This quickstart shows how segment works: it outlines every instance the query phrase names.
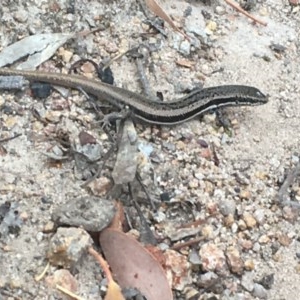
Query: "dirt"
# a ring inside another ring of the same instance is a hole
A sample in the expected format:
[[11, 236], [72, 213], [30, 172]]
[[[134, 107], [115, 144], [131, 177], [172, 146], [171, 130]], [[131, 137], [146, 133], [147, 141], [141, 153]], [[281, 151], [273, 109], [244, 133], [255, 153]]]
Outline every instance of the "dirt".
[[[196, 46], [185, 47], [186, 39], [165, 24], [166, 38], [159, 34], [139, 36], [148, 31], [149, 27], [141, 22], [146, 18], [135, 1], [82, 1], [75, 4], [75, 13], [65, 13], [69, 5], [64, 1], [42, 3], [35, 1], [17, 4], [10, 1], [2, 1], [0, 12], [2, 22], [0, 30], [0, 44], [2, 49], [21, 38], [34, 33], [49, 32], [75, 32], [102, 26], [102, 30], [86, 37], [78, 37], [64, 46], [60, 53], [68, 50], [74, 54], [70, 62], [62, 60], [59, 54], [51, 59], [56, 67], [63, 65], [67, 70], [78, 57], [93, 59], [98, 62], [104, 58], [111, 57], [141, 42], [155, 44], [159, 48], [149, 56], [149, 64], [146, 72], [152, 89], [162, 93], [166, 100], [177, 97], [186, 89], [203, 83], [205, 87], [227, 84], [243, 84], [257, 87], [269, 97], [269, 103], [260, 106], [232, 108], [225, 110], [229, 120], [229, 133], [221, 126], [216, 125], [216, 119], [209, 115], [172, 128], [155, 129], [151, 132], [148, 126], [138, 125], [136, 129], [142, 142], [152, 147], [160, 160], [160, 164], [150, 163], [159, 179], [150, 192], [157, 198], [164, 191], [172, 191], [174, 204], [185, 200], [193, 206], [193, 216], [206, 217], [212, 204], [217, 206], [220, 201], [236, 200], [235, 230], [227, 228], [216, 219], [210, 224], [219, 234], [211, 240], [224, 250], [231, 244], [239, 248], [243, 261], [252, 260], [255, 266], [251, 272], [257, 281], [267, 274], [274, 274], [274, 283], [267, 292], [267, 299], [297, 299], [300, 293], [299, 276], [299, 221], [297, 208], [283, 207], [276, 203], [279, 189], [286, 176], [299, 161], [300, 81], [299, 6], [290, 6], [288, 1], [268, 0], [257, 2], [251, 13], [267, 22], [267, 26], [256, 24], [226, 5], [224, 1], [212, 1], [210, 5], [201, 1], [160, 1], [163, 8], [174, 19], [176, 24], [197, 31], [192, 40]], [[1, 145], [0, 184], [0, 206], [6, 202], [13, 203], [22, 223], [20, 231], [2, 235], [0, 242], [0, 299], [61, 299], [61, 295], [43, 281], [36, 282], [33, 277], [41, 273], [47, 263], [45, 255], [52, 233], [45, 233], [45, 226], [51, 221], [51, 214], [56, 207], [78, 196], [86, 196], [91, 191], [81, 187], [83, 180], [77, 173], [72, 159], [52, 165], [44, 154], [54, 144], [48, 139], [54, 131], [52, 125], [45, 125], [35, 120], [29, 108], [34, 104], [35, 108], [46, 114], [43, 103], [24, 93], [2, 93], [0, 97], [1, 113], [1, 136], [6, 137], [16, 132], [23, 135]], [[100, 270], [88, 255], [85, 261], [71, 271], [78, 283], [78, 294], [85, 299], [99, 299], [103, 289], [99, 286]], [[130, 58], [124, 56], [112, 64], [116, 85], [134, 91], [140, 90], [136, 67]], [[69, 112], [61, 112], [62, 117], [55, 126], [62, 129], [67, 128], [72, 138], [76, 139], [84, 124], [94, 117], [82, 107], [77, 106]], [[241, 287], [239, 276], [233, 275], [232, 294], [225, 299], [259, 299]], [[215, 166], [213, 160], [205, 158], [199, 148], [199, 139], [214, 145], [220, 164]], [[243, 211], [249, 212], [254, 217], [259, 210], [263, 211], [263, 221], [250, 228], [242, 229]], [[295, 182], [289, 196], [294, 202], [300, 199], [299, 183]], [[107, 139], [100, 130], [89, 127], [89, 132], [105, 143]], [[241, 250], [242, 240], [251, 240], [252, 248], [248, 251]], [[179, 140], [188, 135], [192, 136], [192, 142], [182, 146]], [[187, 68], [179, 65], [178, 60], [188, 60], [193, 67]], [[185, 291], [176, 291], [177, 299], [185, 299]], [[188, 7], [192, 8], [190, 16], [183, 16]], [[211, 15], [211, 19], [204, 19], [203, 10]], [[168, 171], [174, 174], [174, 178], [163, 177]], [[198, 299], [206, 299], [206, 293], [202, 291]], [[172, 219], [172, 215], [163, 209], [166, 218]], [[225, 298], [225, 294], [216, 294], [219, 300]], [[58, 101], [61, 96], [55, 94], [53, 99]], [[14, 112], [9, 114], [7, 107], [13, 108]], [[57, 268], [51, 266], [48, 275]], [[75, 101], [82, 97], [75, 93]], [[233, 191], [238, 186], [242, 193]], [[82, 123], [73, 121], [81, 117]], [[180, 211], [176, 210], [177, 216], [180, 220]], [[193, 279], [197, 278], [198, 274], [192, 273]], [[286, 243], [281, 240], [282, 235], [286, 238]]]

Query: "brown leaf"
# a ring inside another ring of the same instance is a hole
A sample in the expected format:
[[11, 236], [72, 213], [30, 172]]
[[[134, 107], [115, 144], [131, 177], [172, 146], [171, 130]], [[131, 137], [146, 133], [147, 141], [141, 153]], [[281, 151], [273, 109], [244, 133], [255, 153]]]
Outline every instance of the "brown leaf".
[[149, 300], [173, 300], [172, 292], [163, 269], [156, 259], [138, 242], [136, 240], [122, 232], [108, 228], [101, 232], [100, 237], [100, 243], [103, 251], [116, 279], [122, 288], [131, 287], [136, 288]]
[[110, 281], [108, 285], [108, 289], [105, 297], [104, 300], [125, 300], [125, 299], [122, 294], [121, 289], [118, 284], [114, 281]]
[[121, 202], [120, 201], [116, 201], [115, 203], [116, 211], [114, 216], [109, 226], [109, 228], [111, 228], [122, 231], [125, 220], [124, 208]]

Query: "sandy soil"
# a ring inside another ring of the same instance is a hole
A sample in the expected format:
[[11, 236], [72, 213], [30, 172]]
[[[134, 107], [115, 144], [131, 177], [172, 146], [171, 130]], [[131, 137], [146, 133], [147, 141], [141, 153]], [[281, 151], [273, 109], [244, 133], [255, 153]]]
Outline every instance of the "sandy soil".
[[[258, 1], [252, 13], [267, 22], [267, 27], [256, 25], [230, 8], [222, 1], [205, 4], [201, 1], [160, 1], [163, 7], [184, 30], [198, 31], [198, 35], [192, 35], [199, 44], [190, 48], [182, 45], [184, 38], [166, 25], [167, 39], [159, 35], [150, 36], [150, 42], [161, 46], [150, 58], [154, 72], [146, 70], [152, 89], [163, 93], [166, 99], [177, 97], [180, 92], [201, 82], [206, 86], [226, 84], [245, 84], [257, 87], [264, 93], [269, 95], [269, 102], [263, 106], [227, 109], [228, 117], [231, 121], [231, 134], [227, 134], [224, 130], [216, 127], [215, 121], [208, 117], [173, 127], [165, 140], [175, 145], [175, 151], [169, 151], [161, 146], [159, 136], [155, 142], [149, 139], [149, 129], [138, 125], [138, 132], [144, 142], [154, 147], [165, 163], [155, 166], [157, 173], [173, 166], [173, 172], [182, 175], [164, 184], [165, 190], [172, 187], [180, 202], [183, 193], [192, 202], [200, 202], [204, 210], [208, 203], [215, 203], [228, 199], [237, 199], [237, 210], [250, 212], [254, 217], [257, 210], [263, 210], [264, 220], [246, 233], [253, 244], [252, 250], [242, 254], [242, 260], [251, 259], [256, 263], [252, 274], [257, 280], [265, 275], [274, 273], [275, 282], [267, 293], [269, 300], [298, 299], [300, 294], [299, 275], [299, 224], [297, 211], [282, 208], [275, 203], [278, 190], [285, 177], [299, 160], [300, 93], [300, 49], [299, 41], [300, 11], [283, 0]], [[57, 167], [49, 167], [44, 154], [50, 143], [42, 140], [45, 128], [33, 120], [29, 108], [32, 103], [42, 111], [43, 107], [41, 103], [24, 94], [1, 93], [0, 98], [1, 111], [0, 124], [2, 137], [8, 133], [21, 132], [22, 136], [3, 145], [7, 152], [1, 154], [0, 175], [0, 205], [7, 201], [16, 204], [24, 222], [18, 235], [12, 234], [0, 237], [0, 299], [61, 299], [45, 282], [34, 282], [34, 276], [40, 273], [46, 263], [45, 254], [51, 235], [43, 232], [54, 208], [67, 200], [79, 195], [87, 195], [87, 191], [79, 186], [81, 182], [74, 174], [74, 162], [68, 161]], [[0, 12], [2, 23], [0, 29], [0, 44], [3, 49], [21, 37], [40, 32], [72, 32], [90, 28], [90, 24], [110, 24], [93, 36], [77, 39], [65, 45], [64, 49], [74, 53], [71, 62], [61, 62], [67, 68], [80, 57], [87, 57], [99, 61], [106, 57], [112, 57], [120, 50], [124, 50], [141, 42], [139, 35], [148, 29], [142, 22], [145, 18], [134, 0], [122, 1], [82, 1], [76, 7], [75, 14], [66, 14], [66, 1], [49, 4], [36, 1], [16, 3], [2, 1]], [[195, 155], [193, 142], [180, 152], [177, 138], [187, 133], [214, 144], [221, 164], [217, 169], [204, 162], [197, 172], [213, 179], [219, 192], [207, 193], [205, 180], [199, 179], [195, 187], [186, 187], [184, 183], [192, 177], [188, 164], [183, 168], [182, 162], [174, 165], [174, 160], [184, 154]], [[79, 294], [86, 299], [100, 299], [97, 282], [100, 272], [90, 257], [86, 262], [78, 266], [75, 277], [79, 283]], [[140, 89], [134, 63], [126, 56], [112, 64], [116, 85], [135, 91]], [[232, 196], [233, 185], [237, 186], [236, 173], [242, 174], [248, 182], [246, 189], [250, 196], [244, 198]], [[221, 237], [214, 241], [222, 247], [243, 238], [239, 233], [226, 228], [227, 242]], [[80, 130], [80, 126], [74, 125], [71, 113], [64, 116], [61, 127], [68, 127], [74, 137]], [[254, 295], [238, 287], [239, 298], [232, 294], [229, 299], [255, 299]], [[211, 14], [217, 28], [209, 29], [209, 21], [203, 18], [202, 9]], [[192, 69], [179, 66], [175, 62], [183, 58], [193, 63]], [[278, 240], [278, 236], [286, 236], [289, 242], [280, 244], [276, 252], [271, 251]], [[293, 188], [292, 200], [299, 201], [300, 191], [298, 182]], [[10, 114], [2, 108], [4, 104], [18, 110], [19, 114]], [[272, 49], [272, 45], [281, 45], [285, 49], [279, 53]], [[158, 197], [164, 188], [159, 185], [154, 193]], [[183, 13], [189, 6], [193, 10], [187, 18]], [[74, 114], [84, 114], [84, 109], [76, 108]], [[58, 54], [53, 59], [57, 66], [61, 59]], [[236, 218], [238, 228], [242, 211]], [[239, 287], [240, 279], [237, 275], [234, 280]], [[218, 299], [225, 299], [225, 295], [217, 295]], [[102, 136], [96, 129], [93, 134]], [[185, 299], [184, 292], [178, 299]], [[246, 164], [247, 171], [241, 171]], [[221, 72], [213, 72], [222, 68]]]

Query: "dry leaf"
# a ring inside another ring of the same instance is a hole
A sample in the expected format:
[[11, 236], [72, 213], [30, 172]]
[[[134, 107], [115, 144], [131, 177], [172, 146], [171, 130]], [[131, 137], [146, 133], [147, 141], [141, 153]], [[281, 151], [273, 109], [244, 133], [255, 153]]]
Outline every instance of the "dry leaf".
[[173, 298], [172, 292], [164, 271], [156, 259], [137, 241], [124, 233], [114, 229], [107, 228], [100, 233], [100, 242], [102, 249], [116, 279], [122, 288], [129, 287], [137, 288], [148, 300], [172, 300]]
[[113, 228], [122, 231], [123, 225], [125, 221], [124, 207], [120, 201], [115, 201], [115, 205], [116, 211], [114, 216], [109, 226], [109, 228]]
[[125, 300], [125, 299], [122, 294], [121, 289], [117, 283], [115, 281], [111, 280], [108, 285], [108, 289], [105, 297], [104, 300]]
[[3, 49], [0, 55], [0, 67], [4, 66], [8, 64], [12, 64], [21, 58], [27, 57], [26, 61], [19, 64], [18, 68], [23, 69], [34, 69], [42, 63], [52, 57], [58, 48], [76, 35], [74, 34], [50, 33], [45, 34], [38, 34], [26, 37], [19, 41], [14, 43]]

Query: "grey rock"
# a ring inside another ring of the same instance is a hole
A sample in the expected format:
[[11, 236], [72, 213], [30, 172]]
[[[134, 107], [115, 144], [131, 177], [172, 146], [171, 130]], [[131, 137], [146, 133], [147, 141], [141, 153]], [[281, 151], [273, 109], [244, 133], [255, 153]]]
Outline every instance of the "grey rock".
[[14, 19], [21, 23], [25, 23], [27, 21], [28, 17], [28, 13], [27, 11], [22, 9], [23, 10], [17, 10], [19, 11], [15, 12], [14, 17]]
[[268, 293], [267, 295], [267, 291], [262, 285], [255, 283], [254, 286], [252, 293], [253, 296], [258, 298], [261, 299], [267, 299]]
[[91, 161], [95, 161], [99, 159], [101, 156], [102, 150], [102, 146], [101, 148], [100, 144], [86, 144], [82, 146], [78, 144], [76, 150], [80, 153], [81, 153]]
[[265, 289], [270, 290], [272, 287], [274, 283], [274, 273], [270, 273], [272, 274], [265, 275], [261, 280], [260, 279], [258, 283], [262, 285]]
[[242, 287], [246, 290], [250, 292], [252, 292], [252, 291], [254, 287], [254, 276], [252, 272], [248, 272], [246, 273], [242, 276], [241, 283]]
[[232, 295], [232, 292], [228, 289], [226, 289], [223, 294], [226, 294], [221, 296], [220, 300], [252, 300], [252, 297], [250, 295], [246, 295], [243, 293], [239, 293]]
[[98, 232], [109, 225], [115, 213], [115, 208], [112, 202], [107, 200], [102, 199], [95, 197], [80, 197], [82, 198], [68, 200], [66, 203], [60, 206], [55, 209], [52, 215], [52, 220], [58, 225], [67, 225], [72, 226], [81, 227], [88, 231], [94, 232]]
[[163, 142], [163, 147], [168, 150], [171, 151], [175, 151], [176, 149], [175, 144], [173, 143], [168, 142], [164, 141]]
[[219, 278], [218, 275], [213, 272], [210, 271], [202, 275], [200, 275], [198, 283], [199, 286], [203, 288], [207, 288], [211, 286], [212, 285], [217, 282], [218, 278]]
[[133, 181], [136, 175], [137, 165], [137, 136], [136, 131], [133, 124], [131, 120], [125, 120], [121, 140], [118, 145], [118, 152], [113, 171], [112, 172], [112, 176], [115, 184], [126, 184]]
[[222, 215], [226, 216], [230, 215], [234, 215], [236, 210], [236, 205], [235, 201], [231, 200], [224, 200], [226, 201], [221, 201], [219, 205], [220, 213], [221, 211]]
[[51, 238], [50, 243], [49, 249], [47, 253], [47, 256], [51, 264], [62, 267], [67, 268], [73, 267], [83, 256], [86, 252], [88, 247], [92, 245], [92, 240], [90, 236], [87, 232], [80, 228], [71, 228], [58, 228], [56, 234]]
[[150, 156], [154, 150], [153, 146], [151, 144], [147, 143], [139, 143], [138, 146], [138, 150], [144, 154], [145, 156], [150, 157]]
[[258, 209], [254, 212], [254, 216], [256, 220], [259, 224], [263, 224], [265, 220], [265, 214], [264, 209]]
[[0, 205], [0, 237], [3, 238], [10, 234], [18, 235], [21, 229], [23, 223], [21, 219], [20, 218], [18, 213], [16, 213], [18, 210], [18, 204], [14, 202], [13, 203], [9, 202], [6, 202]]
[[190, 54], [191, 49], [191, 45], [189, 41], [185, 40], [183, 40], [180, 44], [179, 48], [179, 52], [184, 55], [187, 56]]
[[197, 16], [190, 17], [186, 18], [185, 23], [185, 25], [186, 31], [194, 34], [199, 37], [202, 42], [206, 42], [207, 40], [207, 35], [205, 32], [205, 22], [204, 18], [202, 14], [197, 14]]
[[223, 6], [219, 6], [219, 5], [215, 7], [215, 10], [216, 14], [220, 15], [224, 15], [226, 12], [225, 8]]
[[193, 249], [192, 249], [189, 255], [189, 262], [194, 266], [199, 266], [201, 264], [201, 260], [198, 253]]
[[201, 230], [201, 228], [181, 228], [177, 229], [174, 225], [173, 227], [172, 224], [169, 224], [166, 228], [165, 230], [168, 237], [174, 242], [174, 241], [178, 241], [187, 237], [197, 235]]
[[166, 214], [164, 212], [158, 211], [154, 213], [153, 216], [153, 220], [154, 220], [158, 223], [160, 223], [166, 220]]

